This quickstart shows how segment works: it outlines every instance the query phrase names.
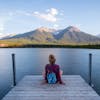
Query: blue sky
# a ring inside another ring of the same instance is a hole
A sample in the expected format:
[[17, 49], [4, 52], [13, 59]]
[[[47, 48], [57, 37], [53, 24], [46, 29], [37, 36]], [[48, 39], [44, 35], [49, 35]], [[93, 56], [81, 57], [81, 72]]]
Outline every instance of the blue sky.
[[83, 31], [84, 31], [93, 35], [100, 34], [100, 27], [99, 29], [100, 23], [100, 0], [0, 0], [0, 34], [2, 35], [12, 33], [21, 33], [33, 30], [37, 28], [42, 26], [47, 27], [54, 28], [58, 29], [65, 28], [71, 25], [77, 27]]

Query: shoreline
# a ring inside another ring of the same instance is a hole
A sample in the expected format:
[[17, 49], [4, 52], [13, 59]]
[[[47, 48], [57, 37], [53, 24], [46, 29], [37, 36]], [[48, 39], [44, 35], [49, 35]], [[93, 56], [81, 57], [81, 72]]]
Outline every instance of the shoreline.
[[36, 44], [30, 45], [32, 44], [28, 45], [30, 44], [26, 45], [16, 46], [8, 46], [0, 47], [1, 48], [76, 48], [89, 49], [100, 49], [100, 45], [99, 44], [97, 45], [52, 45], [40, 44]]

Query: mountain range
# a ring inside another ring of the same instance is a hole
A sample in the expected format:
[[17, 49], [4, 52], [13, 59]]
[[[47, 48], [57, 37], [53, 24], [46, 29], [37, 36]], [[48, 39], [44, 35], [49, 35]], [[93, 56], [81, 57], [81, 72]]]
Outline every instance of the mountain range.
[[2, 38], [1, 40], [5, 40], [6, 41], [11, 40], [15, 41], [17, 38], [17, 40], [21, 40], [25, 39], [23, 40], [33, 41], [34, 44], [34, 42], [43, 44], [48, 43], [58, 43], [63, 44], [78, 43], [97, 43], [99, 42], [100, 44], [100, 38], [89, 34], [82, 31], [76, 27], [72, 26], [70, 26], [64, 29], [60, 29], [60, 31], [58, 28], [58, 30], [46, 28], [47, 27], [41, 27], [36, 29], [32, 31], [21, 34], [16, 34], [11, 36], [11, 34], [9, 37], [9, 35]]
[[100, 34], [98, 34], [97, 37], [100, 37]]

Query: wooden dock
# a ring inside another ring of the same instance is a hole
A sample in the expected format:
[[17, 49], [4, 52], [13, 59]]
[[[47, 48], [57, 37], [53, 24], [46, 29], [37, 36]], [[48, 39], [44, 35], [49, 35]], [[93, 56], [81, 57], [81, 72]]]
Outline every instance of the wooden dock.
[[81, 76], [77, 75], [64, 75], [62, 78], [66, 84], [67, 85], [51, 84], [47, 84], [43, 85], [41, 84], [43, 80], [42, 76], [36, 75], [34, 76], [25, 76], [10, 92], [1, 100], [100, 100], [100, 96], [83, 80]]

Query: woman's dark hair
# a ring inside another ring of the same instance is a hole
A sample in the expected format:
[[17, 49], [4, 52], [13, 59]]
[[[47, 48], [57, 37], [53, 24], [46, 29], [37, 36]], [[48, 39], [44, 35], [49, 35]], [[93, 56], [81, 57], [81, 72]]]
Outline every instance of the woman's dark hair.
[[49, 60], [50, 64], [55, 64], [55, 62], [56, 60], [54, 55], [52, 54], [49, 55]]

